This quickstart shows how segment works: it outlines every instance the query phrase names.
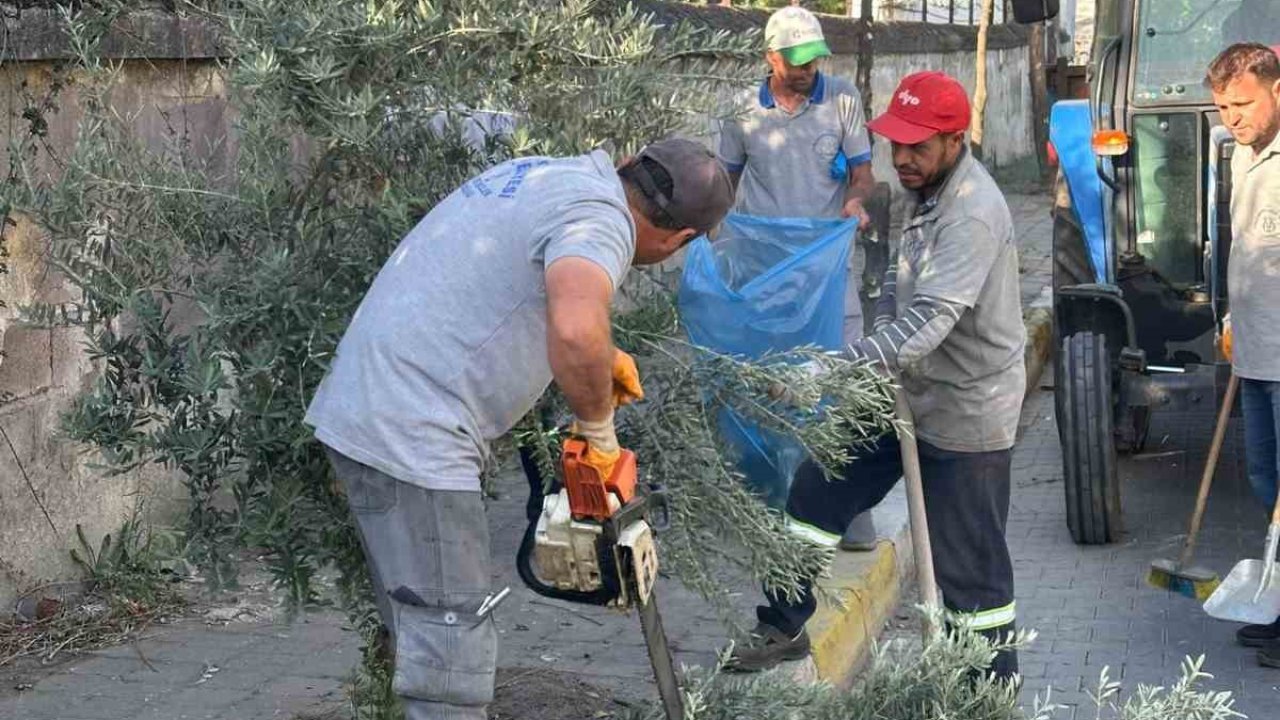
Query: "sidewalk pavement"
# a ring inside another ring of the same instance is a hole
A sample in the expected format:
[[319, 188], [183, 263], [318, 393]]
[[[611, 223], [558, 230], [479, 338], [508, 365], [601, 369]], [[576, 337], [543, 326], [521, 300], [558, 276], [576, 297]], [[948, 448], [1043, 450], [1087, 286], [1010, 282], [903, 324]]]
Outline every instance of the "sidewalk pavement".
[[[31, 673], [27, 689], [0, 688], [0, 717], [18, 720], [237, 719], [313, 717], [342, 709], [342, 684], [358, 660], [357, 640], [336, 613], [319, 613], [291, 626], [247, 617], [211, 625], [198, 618], [154, 628], [136, 643], [89, 653], [51, 671]], [[510, 586], [513, 592], [497, 612], [501, 665], [510, 668], [551, 668], [580, 677], [624, 702], [657, 695], [637, 619], [603, 609], [546, 600], [525, 589], [514, 571], [514, 555], [524, 529], [524, 480], [513, 474], [500, 481], [501, 496], [489, 504], [494, 588]], [[839, 554], [825, 585], [841, 599], [844, 608], [824, 603], [810, 626], [814, 647], [813, 660], [794, 669], [799, 676], [817, 675], [836, 684], [848, 683], [895, 607], [912, 565], [905, 500], [900, 486], [874, 511], [881, 541], [873, 552]], [[670, 581], [661, 581], [658, 591], [664, 622], [678, 664], [709, 666], [728, 639], [715, 611], [699, 597]], [[1023, 305], [1028, 309], [1029, 333], [1039, 336], [1047, 315], [1033, 312], [1048, 282], [1051, 235], [1049, 217], [1050, 198], [1047, 194], [1009, 196], [1019, 241]], [[745, 622], [749, 620], [759, 592], [744, 578], [726, 573], [725, 584], [742, 589], [732, 599]], [[1047, 342], [1031, 344], [1029, 364], [1047, 353]]]
[[[1280, 670], [1259, 667], [1254, 651], [1234, 643], [1235, 624], [1209, 618], [1197, 601], [1149, 587], [1145, 581], [1152, 559], [1178, 556], [1207, 452], [1215, 414], [1213, 406], [1179, 417], [1155, 414], [1146, 452], [1119, 458], [1126, 536], [1116, 544], [1087, 547], [1073, 544], [1065, 523], [1062, 462], [1055, 423], [1052, 391], [1041, 388], [1025, 403], [1019, 439], [1012, 458], [1013, 488], [1007, 535], [1013, 557], [1020, 628], [1037, 630], [1038, 638], [1019, 655], [1024, 683], [1021, 699], [1026, 708], [1051, 689], [1051, 700], [1067, 708], [1054, 717], [1059, 720], [1094, 719], [1096, 708], [1090, 699], [1104, 666], [1126, 697], [1141, 684], [1168, 686], [1180, 678], [1180, 666], [1186, 657], [1206, 656], [1203, 670], [1213, 675], [1201, 688], [1233, 692], [1237, 711], [1256, 719], [1280, 717]], [[1237, 418], [1230, 426], [1205, 516], [1196, 562], [1224, 576], [1238, 559], [1260, 556], [1266, 529], [1266, 510], [1252, 496], [1245, 471], [1242, 428]], [[919, 626], [909, 621], [889, 625], [880, 642], [904, 643], [893, 651], [906, 653], [919, 646]]]

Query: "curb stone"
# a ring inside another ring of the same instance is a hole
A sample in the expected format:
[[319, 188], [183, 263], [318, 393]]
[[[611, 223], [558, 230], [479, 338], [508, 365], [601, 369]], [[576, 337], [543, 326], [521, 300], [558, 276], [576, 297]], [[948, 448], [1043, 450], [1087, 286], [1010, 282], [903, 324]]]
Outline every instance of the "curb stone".
[[[819, 607], [808, 627], [812, 645], [812, 661], [819, 679], [838, 687], [848, 687], [870, 656], [871, 649], [881, 630], [898, 608], [904, 590], [914, 571], [904, 487], [899, 483], [874, 511], [880, 538], [875, 550], [868, 552], [837, 552], [828, 576], [818, 583], [821, 588]], [[1027, 397], [1035, 390], [1050, 356], [1052, 335], [1051, 325], [1050, 290], [1046, 289], [1024, 312], [1027, 341], [1025, 353]], [[798, 668], [791, 671], [800, 678], [808, 674]]]

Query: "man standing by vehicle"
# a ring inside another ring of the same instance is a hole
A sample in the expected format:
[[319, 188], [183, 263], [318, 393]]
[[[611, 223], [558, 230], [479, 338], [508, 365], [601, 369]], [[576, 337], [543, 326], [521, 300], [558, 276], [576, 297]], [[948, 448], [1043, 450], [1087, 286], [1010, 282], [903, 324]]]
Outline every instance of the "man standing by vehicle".
[[[877, 310], [874, 333], [852, 344], [847, 353], [898, 374], [916, 424], [927, 515], [943, 603], [955, 620], [996, 640], [1014, 631], [1013, 568], [1004, 535], [1010, 499], [1010, 463], [1025, 385], [1024, 353], [1025, 335], [1020, 306], [1018, 264], [1011, 216], [1001, 191], [964, 144], [971, 108], [963, 86], [943, 73], [925, 72], [906, 76], [890, 100], [888, 110], [869, 124], [872, 131], [892, 141], [893, 161], [900, 181], [917, 201], [905, 224], [896, 267], [891, 265]], [[812, 461], [799, 470], [787, 503], [788, 521], [815, 542], [834, 545], [850, 517], [878, 503], [903, 474], [897, 440], [889, 436], [869, 453], [857, 452], [841, 480], [829, 481]], [[733, 667], [758, 671], [810, 652], [804, 625], [817, 608], [811, 589], [795, 603], [776, 595], [756, 610], [759, 622], [750, 640], [733, 651]], [[1017, 672], [1017, 656], [1012, 650], [999, 652], [990, 669], [1004, 679]]]
[[[1253, 490], [1269, 511], [1277, 495], [1277, 449], [1280, 436], [1280, 283], [1280, 60], [1274, 50], [1255, 42], [1231, 45], [1212, 62], [1206, 79], [1223, 122], [1237, 143], [1231, 159], [1232, 194], [1231, 199], [1232, 243], [1228, 267], [1229, 317], [1224, 321], [1223, 348], [1241, 382], [1241, 400], [1245, 429], [1248, 476]], [[1280, 619], [1269, 625], [1246, 625], [1238, 630], [1237, 639], [1245, 646], [1261, 648], [1257, 656], [1261, 664], [1280, 668]]]
[[[746, 116], [725, 122], [720, 127], [719, 155], [732, 176], [737, 193], [736, 211], [761, 217], [859, 218], [862, 229], [871, 224], [864, 205], [874, 189], [869, 138], [864, 125], [863, 110], [857, 89], [844, 79], [820, 72], [818, 60], [831, 54], [817, 18], [810, 11], [793, 5], [772, 13], [766, 26], [766, 61], [771, 71], [748, 100]], [[863, 312], [859, 294], [864, 256], [860, 243], [851, 248], [845, 303], [844, 342], [849, 343], [863, 336]], [[869, 511], [852, 521], [841, 546], [852, 551], [874, 549], [877, 534]]]
[[652, 144], [615, 170], [604, 151], [574, 158], [522, 158], [499, 165], [469, 181], [437, 205], [400, 244], [379, 273], [351, 321], [306, 416], [345, 487], [368, 562], [380, 614], [395, 643], [394, 691], [402, 698], [407, 720], [483, 720], [493, 695], [497, 637], [491, 618], [482, 607], [489, 596], [489, 537], [478, 477], [489, 442], [507, 432], [533, 405], [554, 378], [576, 418], [572, 431], [588, 442], [586, 461], [607, 477], [620, 454], [613, 421], [615, 407], [643, 395], [633, 360], [613, 346], [610, 334], [610, 302], [631, 264], [657, 263], [722, 220], [733, 200], [730, 180], [715, 156], [691, 141], [669, 140]]

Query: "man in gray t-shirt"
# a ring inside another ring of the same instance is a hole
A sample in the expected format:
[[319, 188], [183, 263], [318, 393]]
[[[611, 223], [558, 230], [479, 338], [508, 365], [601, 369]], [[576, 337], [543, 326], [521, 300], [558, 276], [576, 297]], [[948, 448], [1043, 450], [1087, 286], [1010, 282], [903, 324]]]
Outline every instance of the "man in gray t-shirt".
[[[884, 114], [869, 123], [870, 129], [892, 141], [894, 165], [902, 184], [917, 200], [904, 229], [897, 265], [888, 271], [873, 333], [849, 346], [845, 354], [898, 374], [914, 417], [936, 577], [945, 605], [956, 621], [995, 639], [1013, 631], [1015, 619], [1012, 564], [1004, 534], [1010, 499], [1010, 461], [1025, 384], [1023, 357], [1025, 334], [1021, 316], [1016, 250], [1010, 214], [1002, 194], [986, 170], [969, 153], [963, 141], [971, 110], [963, 86], [943, 73], [925, 72], [904, 77]], [[855, 452], [841, 482], [830, 482], [811, 461], [799, 469], [785, 508], [789, 524], [814, 542], [835, 545], [848, 519], [879, 502], [903, 473], [896, 439], [889, 436], [870, 452]], [[804, 625], [817, 607], [811, 591], [795, 599], [772, 595], [756, 612], [759, 622], [751, 640], [734, 648], [732, 666], [755, 671], [809, 652]], [[1017, 673], [1016, 652], [1007, 650], [997, 653], [990, 670], [1006, 679]]]
[[[1231, 359], [1234, 374], [1239, 377], [1248, 477], [1254, 492], [1268, 510], [1275, 504], [1278, 477], [1277, 446], [1280, 441], [1280, 324], [1280, 59], [1274, 49], [1255, 43], [1242, 43], [1226, 48], [1210, 66], [1207, 79], [1222, 120], [1236, 142], [1231, 161], [1231, 215], [1232, 237], [1227, 280], [1231, 313], [1224, 324], [1224, 353]], [[1270, 624], [1244, 626], [1237, 631], [1237, 639], [1246, 646], [1259, 647], [1258, 660], [1263, 665], [1280, 668], [1280, 619]]]
[[[744, 97], [746, 114], [719, 124], [719, 156], [733, 177], [737, 194], [735, 209], [744, 214], [767, 217], [836, 218], [859, 217], [864, 228], [870, 222], [863, 204], [874, 188], [870, 147], [859, 92], [848, 80], [818, 71], [818, 61], [830, 54], [819, 20], [808, 10], [793, 6], [779, 9], [768, 18], [765, 36], [770, 74]], [[850, 248], [843, 322], [845, 343], [862, 337], [864, 321], [860, 293], [865, 254], [859, 242]], [[849, 550], [869, 550], [875, 547], [876, 533], [870, 512], [854, 519], [840, 547]]]
[[503, 163], [475, 177], [444, 199], [405, 237], [383, 267], [356, 311], [306, 415], [345, 488], [366, 552], [381, 616], [396, 645], [395, 687], [410, 720], [481, 720], [492, 697], [497, 638], [490, 617], [477, 612], [489, 592], [489, 544], [478, 479], [489, 442], [509, 431], [554, 379], [575, 415], [574, 432], [589, 443], [585, 461], [608, 477], [620, 454], [612, 423], [615, 406], [643, 395], [633, 361], [610, 342], [610, 303], [630, 265], [657, 263], [720, 222], [733, 200], [729, 177], [714, 156], [699, 145], [682, 139], [651, 144], [616, 170], [603, 151], [576, 158], [524, 158]]

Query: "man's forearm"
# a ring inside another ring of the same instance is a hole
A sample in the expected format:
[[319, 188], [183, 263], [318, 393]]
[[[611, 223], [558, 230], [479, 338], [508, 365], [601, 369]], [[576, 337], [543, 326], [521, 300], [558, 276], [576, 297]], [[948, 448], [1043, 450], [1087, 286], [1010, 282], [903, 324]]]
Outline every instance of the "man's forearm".
[[574, 415], [583, 420], [602, 420], [612, 412], [612, 363], [615, 350], [610, 338], [608, 318], [606, 313], [603, 323], [594, 329], [580, 327], [561, 330], [548, 328], [548, 355], [554, 380], [564, 395]]
[[873, 194], [875, 182], [870, 161], [851, 168], [843, 197], [846, 203], [851, 199], [856, 198], [865, 204]]

